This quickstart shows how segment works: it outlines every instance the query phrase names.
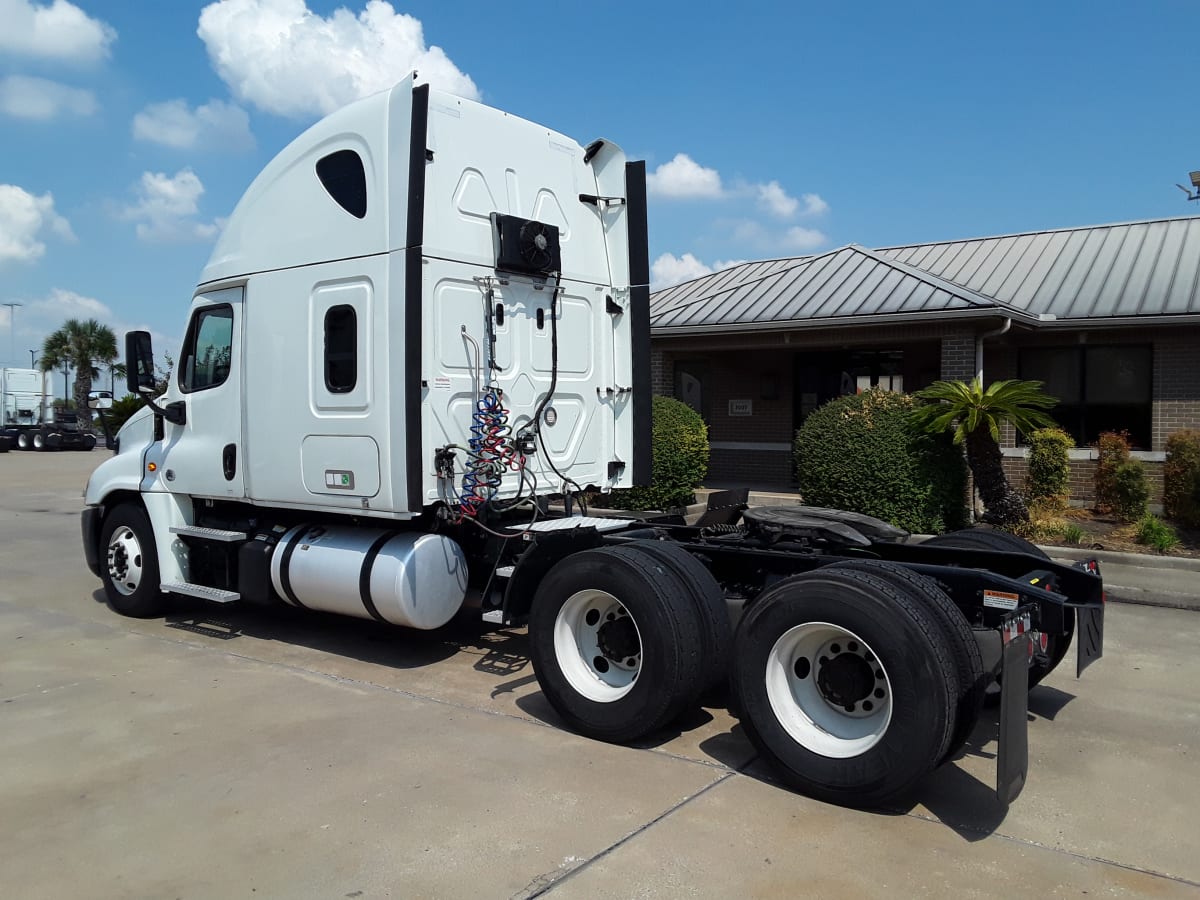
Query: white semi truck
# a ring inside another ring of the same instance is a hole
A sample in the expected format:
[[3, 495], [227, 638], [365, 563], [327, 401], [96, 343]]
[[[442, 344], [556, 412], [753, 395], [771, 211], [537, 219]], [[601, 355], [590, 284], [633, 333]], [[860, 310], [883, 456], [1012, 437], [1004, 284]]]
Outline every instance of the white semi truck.
[[75, 413], [54, 412], [53, 404], [54, 396], [47, 383], [47, 374], [37, 369], [5, 368], [0, 370], [0, 436], [7, 437], [15, 449], [42, 451], [60, 449], [92, 450], [96, 445], [96, 436], [80, 430]]
[[[874, 806], [903, 791], [963, 747], [998, 680], [1002, 697], [997, 792], [1010, 802], [1026, 781], [1026, 691], [1060, 662], [1076, 633], [1079, 671], [1102, 653], [1102, 587], [1096, 565], [1062, 567], [1016, 537], [972, 530], [918, 544], [880, 520], [820, 508], [747, 509], [743, 498], [725, 497], [696, 524], [668, 517], [635, 520], [576, 514], [583, 494], [647, 483], [651, 462], [647, 243], [644, 168], [606, 139], [583, 145], [534, 123], [408, 81], [330, 115], [296, 139], [254, 181], [231, 216], [192, 297], [183, 346], [168, 391], [121, 428], [118, 451], [89, 480], [82, 520], [84, 551], [114, 610], [134, 617], [159, 615], [170, 593], [224, 603], [283, 604], [419, 629], [439, 628], [466, 607], [478, 607], [486, 622], [528, 625], [532, 660], [542, 691], [571, 728], [600, 740], [630, 742], [661, 728], [726, 679], [747, 734], [792, 784], [811, 795], [846, 804]], [[149, 394], [155, 370], [147, 333], [127, 337], [130, 390]]]

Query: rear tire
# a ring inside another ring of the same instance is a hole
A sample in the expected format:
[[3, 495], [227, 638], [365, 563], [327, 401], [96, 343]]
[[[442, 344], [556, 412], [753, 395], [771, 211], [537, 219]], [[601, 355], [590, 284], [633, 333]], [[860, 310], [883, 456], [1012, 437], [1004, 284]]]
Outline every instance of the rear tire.
[[965, 744], [977, 724], [990, 680], [984, 672], [980, 649], [970, 625], [960, 609], [935, 580], [894, 563], [872, 560], [863, 560], [835, 564], [834, 569], [866, 572], [882, 579], [920, 599], [939, 622], [951, 649], [958, 677], [957, 682], [956, 721], [949, 745], [940, 762], [944, 762], [957, 754]]
[[[1043, 550], [1025, 539], [1005, 532], [982, 528], [971, 528], [932, 537], [926, 541], [926, 545], [974, 549], [994, 550], [1008, 552], [1021, 552], [1047, 560], [1051, 559]], [[1075, 617], [1073, 609], [1065, 609], [1065, 634], [1046, 634], [1047, 644], [1045, 652], [1048, 662], [1042, 663], [1035, 660], [1029, 668], [1029, 687], [1033, 688], [1052, 672], [1066, 656], [1074, 633]], [[998, 694], [989, 695], [990, 702], [999, 702]]]
[[32, 437], [32, 448], [36, 451], [43, 452], [48, 449], [46, 441], [46, 436], [40, 431], [34, 433]]
[[702, 620], [687, 584], [671, 569], [635, 547], [591, 549], [568, 556], [555, 565], [543, 579], [533, 599], [529, 623], [531, 651], [535, 674], [547, 700], [575, 732], [606, 742], [631, 742], [666, 725], [695, 700], [702, 681]]
[[702, 663], [704, 670], [698, 695], [702, 696], [714, 687], [727, 683], [730, 659], [732, 654], [733, 631], [724, 591], [708, 569], [694, 556], [678, 544], [668, 541], [646, 540], [629, 544], [672, 570], [689, 588], [702, 622]]
[[942, 546], [966, 549], [981, 549], [1008, 552], [1022, 552], [1045, 559], [1049, 559], [1048, 555], [1036, 545], [1025, 539], [1007, 532], [984, 528], [970, 528], [931, 537], [924, 544], [931, 546]]
[[27, 451], [31, 449], [31, 443], [29, 434], [25, 431], [22, 431], [17, 434], [16, 445], [18, 450]]
[[137, 503], [124, 503], [115, 507], [105, 519], [101, 530], [99, 551], [101, 574], [109, 606], [115, 611], [126, 616], [144, 618], [160, 615], [165, 607], [165, 597], [160, 590], [160, 581], [155, 542], [149, 519], [144, 509]]
[[736, 634], [732, 686], [745, 730], [758, 749], [776, 765], [787, 782], [802, 792], [819, 799], [848, 806], [874, 807], [910, 788], [943, 758], [954, 731], [957, 677], [951, 650], [939, 623], [912, 592], [866, 572], [826, 568], [785, 579], [763, 592], [751, 605]]

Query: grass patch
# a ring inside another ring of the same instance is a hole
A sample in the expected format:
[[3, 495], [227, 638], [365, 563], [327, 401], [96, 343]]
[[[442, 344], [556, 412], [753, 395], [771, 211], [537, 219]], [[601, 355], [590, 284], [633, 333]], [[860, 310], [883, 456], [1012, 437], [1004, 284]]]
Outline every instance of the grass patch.
[[1135, 540], [1139, 543], [1150, 547], [1159, 553], [1164, 553], [1174, 549], [1179, 546], [1180, 542], [1175, 529], [1152, 514], [1146, 514], [1135, 525]]

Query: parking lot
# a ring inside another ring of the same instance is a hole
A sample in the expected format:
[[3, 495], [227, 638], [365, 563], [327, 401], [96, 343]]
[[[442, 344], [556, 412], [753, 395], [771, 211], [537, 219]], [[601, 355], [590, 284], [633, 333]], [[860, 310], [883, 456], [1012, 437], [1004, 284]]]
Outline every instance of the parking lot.
[[429, 635], [300, 611], [226, 608], [182, 600], [165, 620], [126, 620], [108, 611], [80, 550], [78, 515], [86, 475], [109, 454], [0, 453], [0, 878], [9, 897], [641, 897], [1114, 895], [1166, 897], [1200, 895], [1200, 654], [1200, 612], [1110, 603], [1104, 657], [1077, 682], [1066, 664], [1030, 695], [1030, 777], [1023, 796], [1007, 811], [991, 797], [995, 719], [988, 712], [963, 756], [928, 777], [911, 803], [887, 812], [851, 811], [819, 803], [777, 787], [724, 707], [705, 708], [637, 749], [593, 743], [562, 730], [538, 690], [519, 629], [490, 633], [469, 619]]

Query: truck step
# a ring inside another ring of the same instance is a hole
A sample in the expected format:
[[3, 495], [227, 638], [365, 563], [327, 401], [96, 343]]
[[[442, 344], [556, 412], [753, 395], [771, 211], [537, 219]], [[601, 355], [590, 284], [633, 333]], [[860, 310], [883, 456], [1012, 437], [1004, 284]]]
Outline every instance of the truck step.
[[495, 568], [495, 576], [501, 578], [511, 578], [516, 567], [512, 565], [508, 565]]
[[193, 537], [216, 542], [233, 542], [244, 541], [248, 539], [248, 534], [244, 532], [226, 530], [190, 525], [184, 526], [170, 526], [171, 533], [189, 537]]
[[500, 625], [504, 625], [504, 615], [502, 609], [495, 609], [482, 612], [481, 616], [481, 620], [486, 623]]
[[165, 582], [160, 585], [163, 591], [195, 597], [221, 603], [233, 602], [240, 599], [240, 593], [207, 586], [182, 582]]

